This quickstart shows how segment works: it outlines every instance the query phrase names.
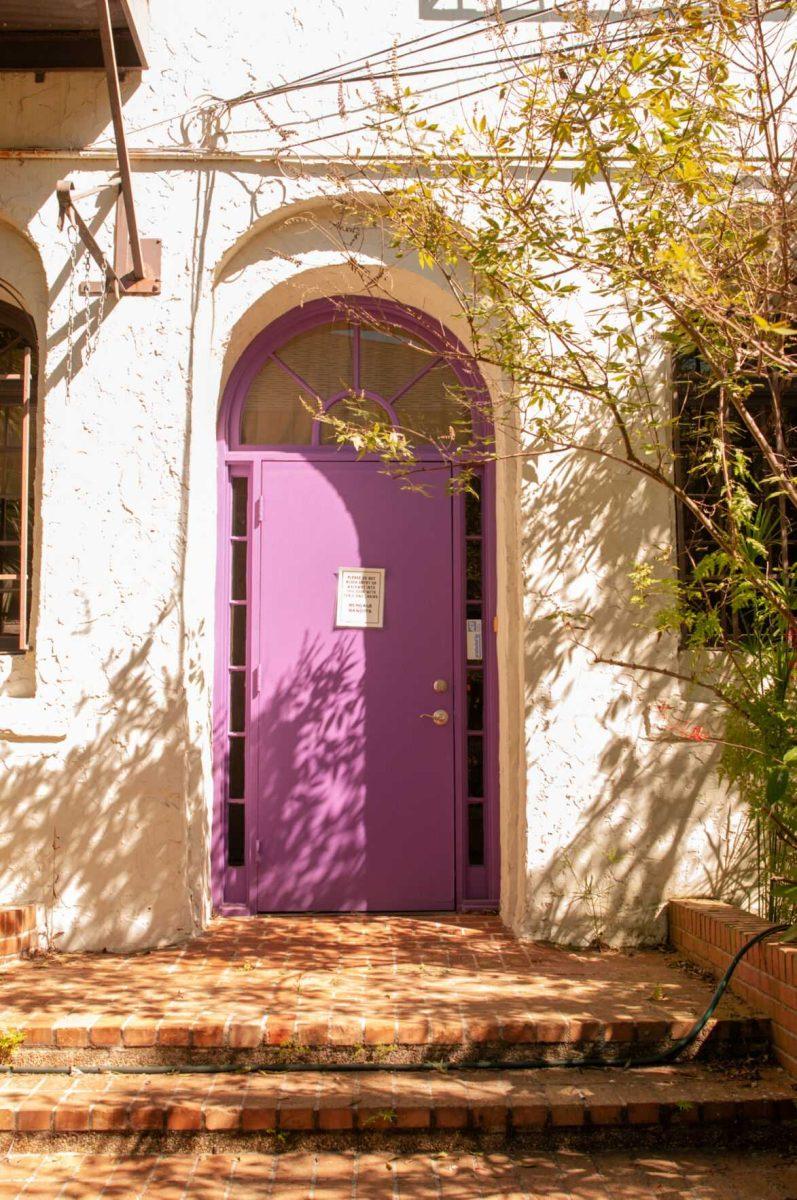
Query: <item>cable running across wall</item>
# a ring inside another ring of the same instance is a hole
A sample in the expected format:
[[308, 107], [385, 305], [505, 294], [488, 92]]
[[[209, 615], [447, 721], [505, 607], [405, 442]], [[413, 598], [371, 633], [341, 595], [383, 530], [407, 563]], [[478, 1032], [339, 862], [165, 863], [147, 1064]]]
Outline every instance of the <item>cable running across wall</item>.
[[[364, 132], [373, 132], [396, 121], [398, 114], [393, 114], [387, 117], [349, 128], [343, 128], [295, 142], [292, 141], [274, 150], [275, 156], [281, 151], [291, 151], [324, 142], [343, 136], [350, 136]], [[409, 115], [413, 118], [451, 104], [474, 98], [492, 91], [503, 82], [510, 84], [521, 78], [523, 72], [518, 72], [514, 75], [503, 79], [494, 80], [478, 88], [414, 108]], [[311, 124], [340, 115], [339, 111], [302, 120], [300, 124]], [[626, 35], [622, 40], [634, 44], [638, 42], [636, 35]], [[418, 91], [418, 95], [439, 90], [435, 87]], [[569, 48], [573, 50], [590, 46], [590, 42]], [[543, 52], [539, 53], [528, 58], [540, 58]], [[284, 127], [278, 122], [274, 122], [280, 128]], [[252, 131], [262, 133], [262, 130]]]
[[[396, 79], [396, 64], [401, 58], [417, 56], [420, 46], [432, 50], [468, 39], [487, 36], [496, 29], [483, 24], [489, 13], [453, 25], [454, 30], [467, 28], [466, 32], [442, 37], [442, 31], [399, 42], [388, 48], [258, 91], [251, 91], [231, 98], [209, 95], [208, 100], [220, 111], [230, 112], [238, 106], [280, 96], [288, 96], [322, 86], [346, 86], [356, 83]], [[528, 0], [521, 1], [501, 11], [498, 29], [547, 16], [559, 16], [576, 0], [569, 0], [540, 8], [536, 13], [529, 13], [526, 7]], [[463, 61], [471, 55], [460, 54], [410, 63], [403, 70], [407, 76], [468, 70], [469, 66]], [[510, 66], [518, 62], [531, 61], [540, 54], [514, 57], [515, 50], [531, 44], [546, 44], [561, 39], [562, 35], [558, 33], [540, 36], [513, 45], [505, 41], [506, 59], [496, 57], [471, 64], [474, 71], [493, 64]], [[292, 121], [274, 121], [281, 130], [340, 117], [339, 108], [333, 111]], [[200, 112], [204, 106], [198, 103], [189, 109], [158, 122], [133, 128], [130, 133], [144, 132]], [[609, 13], [602, 28], [632, 19], [628, 13]], [[562, 54], [594, 44], [594, 38], [587, 42], [562, 46]], [[251, 136], [265, 131], [261, 128], [233, 130], [234, 136]], [[347, 110], [349, 116], [372, 109], [373, 104], [362, 104]], [[450, 103], [489, 91], [495, 83], [477, 92], [451, 98]], [[416, 92], [421, 95], [452, 85], [444, 82]], [[648, 9], [648, 15], [656, 16], [667, 11], [661, 7]], [[476, 55], [495, 54], [495, 47], [475, 51]], [[368, 69], [366, 74], [345, 74], [354, 69]], [[370, 127], [362, 126], [348, 132], [360, 132]], [[524, 7], [526, 11], [510, 15], [516, 10]], [[373, 70], [381, 66], [390, 67], [382, 71]], [[619, 44], [619, 39], [612, 39], [612, 44]]]
[[[382, 77], [389, 78], [394, 74], [393, 67], [400, 60], [417, 54], [419, 50], [410, 48], [434, 38], [440, 38], [441, 34], [427, 34], [359, 58], [258, 91], [251, 91], [232, 98], [211, 97], [215, 100], [223, 102], [231, 108], [241, 104], [270, 98], [296, 90], [305, 90], [309, 87], [340, 84], [353, 81], [344, 73], [350, 69], [366, 70], [370, 73], [364, 78], [373, 78], [373, 69], [382, 66], [389, 68]], [[515, 9], [526, 8], [527, 0], [522, 1], [502, 11], [497, 20], [496, 29], [545, 16], [560, 15], [576, 1], [568, 0], [543, 7], [533, 14], [526, 11], [508, 17]], [[473, 17], [453, 29], [479, 24], [480, 28], [438, 40], [428, 48], [434, 50], [469, 38], [488, 35], [491, 27], [481, 24], [489, 14], [484, 17]], [[606, 20], [608, 25], [631, 19], [627, 13], [617, 13]], [[540, 35], [539, 41], [555, 40], [559, 35]], [[662, 8], [650, 9], [651, 16], [665, 12]], [[414, 67], [424, 64], [410, 64]], [[431, 60], [435, 63], [443, 60]]]
[[[394, 61], [408, 53], [419, 53], [405, 49], [436, 39], [441, 39], [428, 48], [433, 49], [470, 37], [487, 36], [491, 28], [484, 24], [491, 14], [485, 14], [456, 23], [447, 31], [442, 30], [397, 42], [372, 54], [358, 57], [256, 92], [252, 91], [230, 98], [209, 94], [208, 99], [231, 108], [240, 104], [251, 102], [294, 91], [301, 91], [318, 81], [318, 85], [335, 85], [348, 82], [342, 73], [351, 68], [362, 69]], [[501, 12], [502, 23], [509, 26], [520, 20], [527, 20], [557, 13], [574, 0], [540, 9], [537, 13], [506, 18], [504, 14], [509, 14], [527, 4], [529, 0], [522, 0]], [[194, 105], [187, 109], [157, 122], [129, 129], [128, 133], [138, 133], [185, 118], [194, 112], [199, 111], [200, 105]], [[451, 34], [454, 30], [479, 25], [467, 34], [443, 37], [444, 33]]]
[[[454, 26], [453, 30], [479, 25], [479, 29], [471, 29], [468, 33], [451, 35], [451, 30], [447, 31], [449, 36], [443, 36], [444, 31], [439, 31], [409, 39], [378, 51], [349, 60], [341, 64], [302, 76], [274, 87], [245, 93], [225, 101], [230, 107], [252, 101], [266, 99], [290, 90], [302, 90], [316, 82], [333, 85], [347, 80], [342, 73], [350, 69], [368, 69], [381, 65], [380, 59], [387, 65], [419, 52], [412, 48], [436, 39], [430, 49], [436, 49], [475, 36], [489, 35], [490, 27], [484, 24], [491, 14], [485, 12], [484, 16], [473, 17]], [[503, 13], [511, 13], [527, 4], [527, 0], [521, 0], [502, 12], [500, 20], [503, 25], [511, 25], [531, 18], [528, 13], [506, 17]], [[541, 9], [533, 16], [550, 15], [566, 5], [552, 5]], [[223, 97], [213, 97], [219, 101]]]
[[[425, 95], [469, 81], [462, 78], [461, 72], [469, 69], [455, 64], [454, 66], [432, 66], [401, 72], [400, 79], [452, 71], [460, 72], [460, 78], [418, 89], [409, 98]], [[484, 67], [496, 65], [508, 67], [539, 59], [543, 51], [531, 54], [509, 55], [501, 59], [488, 59], [473, 65], [471, 69], [478, 78], [483, 74]], [[306, 116], [294, 121], [276, 121], [283, 131], [303, 125], [312, 125], [317, 121], [324, 121], [341, 115], [339, 107], [327, 113]], [[384, 79], [395, 79], [393, 73], [362, 76], [347, 82], [372, 83]], [[624, 35], [615, 37], [607, 44], [611, 47], [630, 42], [640, 44], [639, 36]], [[346, 116], [353, 116], [359, 113], [366, 113], [373, 108], [373, 102], [350, 108], [346, 106]], [[579, 42], [561, 49], [563, 56], [572, 50], [585, 49], [592, 46], [593, 42]], [[234, 131], [236, 137], [245, 137], [264, 132], [260, 127]], [[521, 42], [519, 46], [538, 46], [540, 38], [530, 38], [525, 42]], [[447, 103], [454, 103], [465, 96], [451, 96]], [[498, 79], [496, 83], [485, 85], [485, 92], [502, 81]], [[491, 76], [498, 76], [498, 72], [490, 71]]]

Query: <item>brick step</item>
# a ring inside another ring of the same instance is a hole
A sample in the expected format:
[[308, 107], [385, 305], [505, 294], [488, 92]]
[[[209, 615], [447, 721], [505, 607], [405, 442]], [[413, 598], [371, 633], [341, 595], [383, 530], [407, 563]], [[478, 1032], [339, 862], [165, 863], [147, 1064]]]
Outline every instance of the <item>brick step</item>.
[[[255, 1019], [211, 1016], [190, 1021], [146, 1016], [73, 1013], [61, 1018], [31, 1016], [20, 1029], [25, 1039], [13, 1058], [17, 1066], [52, 1065], [173, 1065], [222, 1062], [250, 1066], [266, 1065], [375, 1062], [385, 1065], [419, 1062], [522, 1061], [566, 1062], [592, 1057], [621, 1064], [634, 1057], [664, 1051], [693, 1027], [694, 1017], [595, 1019], [525, 1019], [467, 1022], [416, 1015], [411, 1021], [332, 1020], [329, 1015], [288, 1020], [278, 1013]], [[770, 1060], [770, 1028], [768, 1018], [736, 1015], [712, 1020], [687, 1055], [702, 1060]]]
[[39, 905], [4, 906], [0, 907], [0, 966], [12, 963], [37, 951], [41, 947], [43, 923]]
[[96, 1148], [109, 1138], [163, 1140], [172, 1145], [194, 1137], [205, 1146], [267, 1145], [272, 1138], [281, 1146], [289, 1135], [311, 1140], [326, 1135], [344, 1142], [386, 1142], [402, 1134], [444, 1139], [454, 1134], [529, 1137], [549, 1146], [573, 1134], [585, 1136], [612, 1134], [612, 1144], [633, 1139], [642, 1130], [666, 1131], [667, 1138], [716, 1139], [721, 1130], [733, 1140], [758, 1129], [788, 1145], [797, 1127], [797, 1084], [779, 1068], [767, 1067], [755, 1072], [715, 1071], [696, 1065], [643, 1070], [581, 1070], [556, 1067], [537, 1071], [427, 1072], [316, 1072], [237, 1075], [134, 1075], [6, 1076], [0, 1088], [0, 1136], [40, 1143], [59, 1142]]

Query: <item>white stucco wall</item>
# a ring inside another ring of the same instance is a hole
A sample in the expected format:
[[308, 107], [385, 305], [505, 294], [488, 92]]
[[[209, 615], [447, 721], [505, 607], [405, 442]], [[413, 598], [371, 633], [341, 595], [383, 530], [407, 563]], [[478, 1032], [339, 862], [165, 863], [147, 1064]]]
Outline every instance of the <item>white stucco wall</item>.
[[[343, 0], [276, 6], [233, 0], [223, 14], [208, 0], [151, 0], [150, 70], [124, 84], [141, 232], [164, 240], [162, 296], [107, 302], [97, 334], [98, 301], [87, 310], [69, 263], [69, 238], [57, 228], [56, 180], [67, 175], [80, 191], [108, 180], [114, 167], [103, 78], [97, 75], [0, 76], [0, 147], [15, 151], [0, 160], [0, 274], [22, 291], [40, 332], [42, 354], [33, 651], [22, 660], [0, 658], [0, 902], [34, 900], [48, 905], [56, 946], [131, 949], [186, 937], [209, 919], [210, 753], [216, 535], [216, 416], [225, 378], [244, 346], [268, 321], [306, 298], [363, 287], [370, 271], [387, 294], [424, 308], [463, 334], [442, 283], [406, 258], [398, 265], [376, 229], [344, 248], [324, 198], [337, 193], [340, 167], [323, 159], [333, 148], [322, 142], [289, 168], [269, 157], [273, 137], [252, 105], [241, 119], [241, 134], [203, 134], [195, 113], [183, 125], [179, 116], [209, 93], [229, 95], [441, 28], [419, 20], [416, 0], [392, 0], [376, 10]], [[518, 932], [570, 941], [652, 939], [661, 931], [658, 911], [667, 894], [733, 888], [737, 819], [698, 753], [647, 741], [648, 690], [615, 668], [596, 668], [549, 615], [553, 608], [591, 609], [593, 643], [598, 649], [649, 652], [675, 663], [678, 651], [635, 629], [627, 604], [627, 572], [644, 548], [672, 537], [669, 503], [621, 471], [585, 473], [572, 461], [521, 463], [513, 457], [499, 464], [499, 636], [501, 723], [502, 912]], [[99, 240], [110, 249], [113, 223], [107, 196], [80, 205]], [[315, 95], [292, 103], [294, 115], [337, 102]]]

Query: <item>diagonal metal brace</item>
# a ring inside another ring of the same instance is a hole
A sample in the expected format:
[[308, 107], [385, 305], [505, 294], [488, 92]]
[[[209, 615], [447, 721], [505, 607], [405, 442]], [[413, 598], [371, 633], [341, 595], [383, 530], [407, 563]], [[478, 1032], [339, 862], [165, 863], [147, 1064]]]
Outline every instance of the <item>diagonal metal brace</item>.
[[104, 290], [108, 290], [110, 284], [118, 296], [125, 292], [125, 287], [113, 266], [109, 263], [88, 226], [81, 216], [74, 204], [74, 184], [68, 180], [58, 180], [56, 191], [59, 207], [59, 229], [68, 221], [76, 230], [88, 252], [104, 274]]
[[102, 272], [104, 277], [80, 287], [92, 296], [112, 289], [118, 295], [158, 295], [161, 290], [161, 265], [162, 245], [160, 239], [144, 238], [140, 241], [145, 271], [143, 278], [137, 278], [132, 267], [124, 202], [119, 181], [114, 181], [108, 185], [118, 191], [113, 265], [108, 260], [76, 206], [75, 201], [81, 195], [92, 195], [103, 188], [95, 188], [83, 193], [76, 193], [72, 181], [60, 180], [57, 184], [56, 193], [59, 206], [59, 228], [67, 221], [75, 228], [87, 250]]
[[104, 63], [121, 180], [121, 189], [124, 206], [134, 279], [139, 282], [145, 278], [144, 261], [133, 197], [131, 168], [122, 111], [122, 104], [118, 68], [110, 13], [109, 0], [97, 0], [98, 23]]
[[131, 164], [123, 121], [121, 91], [109, 0], [96, 0], [99, 31], [118, 160], [118, 173], [111, 185], [117, 192], [115, 245], [113, 267], [109, 262], [75, 206], [75, 201], [103, 189], [97, 188], [77, 194], [70, 180], [58, 181], [59, 227], [67, 220], [76, 229], [88, 252], [103, 272], [102, 280], [88, 282], [83, 290], [89, 294], [101, 294], [112, 288], [117, 295], [158, 295], [161, 290], [161, 269], [162, 247], [160, 239], [140, 238], [133, 197]]

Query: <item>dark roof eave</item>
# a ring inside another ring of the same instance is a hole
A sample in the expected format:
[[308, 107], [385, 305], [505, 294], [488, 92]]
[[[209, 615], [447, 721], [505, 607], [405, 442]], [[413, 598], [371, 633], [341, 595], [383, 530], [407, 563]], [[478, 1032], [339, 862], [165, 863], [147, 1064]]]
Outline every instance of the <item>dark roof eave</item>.
[[[0, 71], [104, 70], [101, 43], [98, 32], [49, 32], [16, 31], [0, 31]], [[141, 55], [129, 30], [116, 28], [114, 32], [119, 70], [140, 70], [146, 67], [146, 62]]]
[[[55, 19], [45, 28], [41, 21], [38, 28], [26, 28], [25, 9], [21, 13], [22, 19], [0, 20], [0, 71], [26, 71], [104, 70], [104, 61], [98, 23], [81, 21], [79, 12], [70, 8], [69, 0], [60, 0], [60, 20]], [[135, 0], [114, 0], [113, 31], [118, 70], [124, 71], [145, 69], [148, 65], [140, 31], [134, 14]], [[59, 28], [71, 24], [74, 28]], [[143, 6], [141, 14], [145, 20]]]

